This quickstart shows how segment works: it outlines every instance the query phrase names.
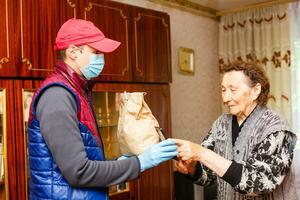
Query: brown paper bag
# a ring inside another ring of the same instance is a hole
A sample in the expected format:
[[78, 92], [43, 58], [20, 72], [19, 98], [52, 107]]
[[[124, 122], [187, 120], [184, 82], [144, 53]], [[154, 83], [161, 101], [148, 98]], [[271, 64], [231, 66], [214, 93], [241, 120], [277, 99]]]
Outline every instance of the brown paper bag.
[[159, 129], [159, 125], [156, 119], [152, 114], [150, 109], [144, 100], [145, 93], [139, 92], [129, 93], [125, 92], [120, 95], [120, 103], [119, 114], [118, 129], [117, 134], [121, 152], [123, 154], [133, 155], [137, 155], [143, 152], [152, 145], [159, 142], [160, 136], [156, 129]]

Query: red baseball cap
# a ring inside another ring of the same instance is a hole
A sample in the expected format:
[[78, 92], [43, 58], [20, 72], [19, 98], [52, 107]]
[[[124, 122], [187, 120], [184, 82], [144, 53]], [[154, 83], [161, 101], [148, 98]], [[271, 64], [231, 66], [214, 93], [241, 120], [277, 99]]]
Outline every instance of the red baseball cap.
[[118, 48], [121, 43], [117, 41], [107, 38], [104, 35], [92, 22], [80, 19], [70, 19], [64, 23], [61, 27], [57, 34], [55, 48], [57, 50], [67, 49], [70, 45], [74, 45], [78, 46], [83, 45], [88, 45], [93, 48], [97, 49], [98, 51], [106, 53], [111, 52]]

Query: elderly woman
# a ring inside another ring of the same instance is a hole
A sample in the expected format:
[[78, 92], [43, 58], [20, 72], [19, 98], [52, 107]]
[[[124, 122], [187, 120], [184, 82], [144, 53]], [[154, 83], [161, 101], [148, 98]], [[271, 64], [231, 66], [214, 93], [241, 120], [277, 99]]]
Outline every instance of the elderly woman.
[[221, 115], [214, 123], [207, 136], [201, 145], [196, 144], [185, 140], [176, 140], [179, 147], [179, 160], [176, 164], [178, 170], [182, 173], [189, 174], [196, 184], [203, 185], [208, 185], [217, 181], [218, 199], [221, 200], [264, 199], [273, 200], [287, 199], [289, 200], [296, 199], [293, 186], [290, 180], [291, 177], [289, 171], [293, 156], [293, 151], [296, 141], [296, 137], [285, 120], [278, 114], [266, 107], [270, 87], [269, 82], [263, 70], [255, 64], [245, 63], [234, 63], [227, 66], [222, 69], [222, 98], [225, 105], [230, 113]]

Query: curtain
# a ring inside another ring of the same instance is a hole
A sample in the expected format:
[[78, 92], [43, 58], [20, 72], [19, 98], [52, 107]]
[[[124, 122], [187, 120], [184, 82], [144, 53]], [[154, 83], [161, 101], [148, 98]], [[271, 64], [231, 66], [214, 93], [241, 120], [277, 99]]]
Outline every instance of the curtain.
[[290, 11], [291, 21], [290, 19], [291, 29], [291, 67], [292, 97], [292, 124], [293, 130], [297, 133], [298, 139], [297, 144], [294, 155], [295, 178], [295, 184], [298, 197], [300, 197], [300, 140], [300, 84], [300, 2], [290, 3]]
[[[291, 68], [292, 74], [291, 72], [292, 77], [291, 82], [292, 80], [292, 108], [293, 106], [292, 113], [292, 120], [293, 130], [298, 133], [298, 137], [299, 139], [300, 129], [300, 2], [295, 2], [290, 5], [291, 25], [291, 53], [291, 58], [292, 64]], [[298, 139], [298, 146], [296, 147], [300, 148], [300, 142]]]
[[219, 62], [220, 68], [224, 65], [236, 60], [258, 62], [265, 70], [270, 81], [271, 86], [268, 104], [269, 107], [279, 112], [291, 123], [291, 83], [290, 85], [291, 71], [290, 28], [288, 10], [288, 4], [283, 4], [270, 7], [252, 9], [247, 11], [226, 15], [221, 17], [219, 29]]

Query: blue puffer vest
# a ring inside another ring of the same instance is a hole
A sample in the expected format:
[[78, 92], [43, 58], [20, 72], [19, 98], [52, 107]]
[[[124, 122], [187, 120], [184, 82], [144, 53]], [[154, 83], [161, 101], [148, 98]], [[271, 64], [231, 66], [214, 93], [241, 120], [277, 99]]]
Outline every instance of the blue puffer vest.
[[108, 199], [107, 188], [75, 188], [71, 187], [62, 175], [53, 158], [46, 144], [40, 131], [39, 122], [36, 117], [35, 109], [39, 98], [46, 89], [52, 86], [57, 85], [64, 87], [73, 94], [76, 99], [77, 107], [77, 115], [79, 122], [78, 126], [81, 132], [82, 139], [84, 144], [87, 155], [90, 160], [105, 160], [102, 144], [95, 121], [92, 109], [90, 108], [88, 100], [84, 94], [87, 81], [81, 77], [63, 62], [59, 61], [56, 65], [55, 72], [44, 81], [34, 95], [31, 105], [30, 112], [28, 131], [29, 165], [30, 163], [30, 199], [33, 200], [37, 199], [74, 200], [92, 200], [90, 199], [104, 200]]

